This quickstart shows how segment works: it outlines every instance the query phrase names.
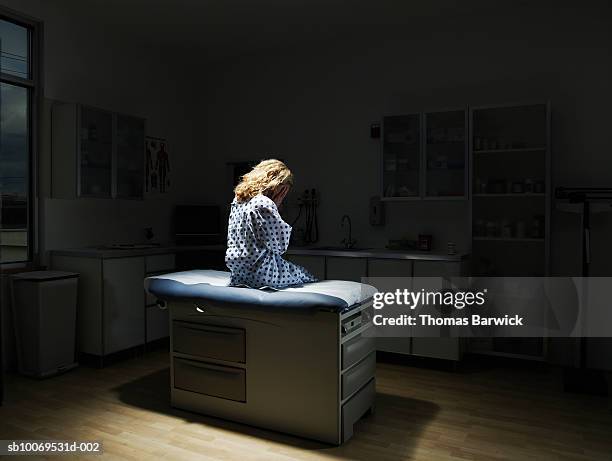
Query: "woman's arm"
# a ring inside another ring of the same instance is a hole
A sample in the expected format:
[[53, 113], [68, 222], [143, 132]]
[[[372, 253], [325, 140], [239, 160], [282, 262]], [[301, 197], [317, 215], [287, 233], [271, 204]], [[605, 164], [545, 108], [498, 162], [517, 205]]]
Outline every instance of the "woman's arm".
[[251, 216], [255, 233], [257, 239], [265, 245], [268, 250], [278, 254], [283, 254], [287, 249], [289, 244], [292, 227], [284, 221], [276, 209], [265, 206], [261, 206], [254, 209]]

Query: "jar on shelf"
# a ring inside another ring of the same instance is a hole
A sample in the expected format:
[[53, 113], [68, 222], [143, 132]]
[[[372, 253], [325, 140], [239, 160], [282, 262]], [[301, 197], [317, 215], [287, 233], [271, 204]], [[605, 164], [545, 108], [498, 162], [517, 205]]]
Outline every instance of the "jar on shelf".
[[534, 187], [534, 192], [536, 193], [540, 193], [540, 194], [545, 192], [545, 183], [543, 180], [539, 180], [535, 182]]
[[475, 221], [473, 233], [474, 235], [479, 237], [481, 236], [485, 236], [486, 234], [486, 230], [485, 221], [481, 219], [479, 219]]
[[526, 226], [525, 222], [521, 220], [516, 223], [516, 237], [519, 238], [525, 238], [526, 236]]
[[497, 237], [499, 234], [499, 227], [497, 222], [495, 221], [487, 221], [486, 226], [486, 236], [489, 237]]
[[524, 193], [524, 185], [523, 181], [517, 180], [512, 182], [512, 187], [511, 192], [515, 194], [519, 194]]
[[506, 219], [504, 219], [503, 221], [502, 219], [501, 230], [501, 237], [506, 238], [511, 238], [512, 236], [512, 226], [510, 222]]

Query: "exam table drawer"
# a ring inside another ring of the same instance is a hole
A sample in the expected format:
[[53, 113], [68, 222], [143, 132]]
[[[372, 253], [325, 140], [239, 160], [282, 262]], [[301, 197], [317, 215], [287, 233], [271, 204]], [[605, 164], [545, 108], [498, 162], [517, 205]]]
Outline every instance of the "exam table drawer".
[[372, 337], [365, 337], [360, 334], [342, 345], [342, 369], [345, 369], [358, 362], [376, 349], [376, 340]]
[[354, 395], [343, 405], [341, 410], [342, 424], [342, 433], [341, 440], [342, 442], [347, 440], [353, 435], [353, 425], [369, 410], [373, 410], [375, 404], [376, 388], [375, 379], [373, 378]]
[[222, 366], [189, 360], [174, 358], [174, 386], [175, 388], [226, 399], [244, 402], [246, 399], [246, 372], [242, 369]]
[[172, 337], [173, 341], [173, 351], [200, 357], [204, 357], [232, 362], [245, 363], [245, 331], [241, 329], [211, 325], [178, 321], [174, 321]]
[[371, 352], [366, 358], [350, 369], [342, 374], [342, 400], [348, 397], [363, 386], [366, 383], [375, 375], [376, 363], [376, 356], [375, 352]]

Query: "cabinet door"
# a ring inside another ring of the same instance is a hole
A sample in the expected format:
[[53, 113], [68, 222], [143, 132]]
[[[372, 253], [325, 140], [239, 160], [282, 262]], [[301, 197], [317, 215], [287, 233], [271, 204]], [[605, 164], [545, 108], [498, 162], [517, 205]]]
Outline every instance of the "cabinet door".
[[412, 278], [413, 262], [409, 260], [378, 259], [368, 259], [368, 277], [395, 277]]
[[295, 255], [285, 255], [284, 257], [288, 260], [305, 268], [318, 279], [321, 280], [325, 280], [325, 258], [321, 256]]
[[[415, 336], [412, 341], [412, 354], [419, 356], [450, 360], [460, 360], [462, 351], [460, 338], [450, 337], [450, 327], [441, 327], [437, 328], [429, 327], [426, 332], [432, 337], [423, 337]], [[444, 277], [452, 277], [461, 275], [461, 263], [455, 262], [417, 261], [414, 266], [414, 277], [413, 290], [419, 290], [423, 288], [427, 290], [436, 290], [448, 286], [448, 283], [441, 278]], [[430, 309], [436, 309], [432, 306], [428, 306], [415, 309], [415, 314], [424, 314]], [[419, 280], [419, 277], [427, 277], [427, 280]]]
[[113, 117], [112, 113], [97, 109], [81, 106], [79, 110], [78, 124], [78, 177], [78, 196], [111, 198], [112, 192]]
[[146, 339], [147, 343], [169, 336], [169, 315], [167, 309], [162, 310], [156, 306], [146, 307]]
[[144, 271], [144, 257], [139, 257], [127, 258], [105, 259], [103, 263], [104, 299], [103, 305], [104, 311], [103, 315], [104, 323], [104, 353], [107, 354], [144, 344], [145, 326], [145, 302], [143, 289]]
[[382, 181], [382, 196], [386, 198], [409, 197], [419, 197], [421, 193], [421, 115], [417, 113], [407, 115], [384, 117], [383, 123], [382, 170], [383, 174]]
[[427, 112], [424, 116], [425, 137], [424, 142], [424, 173], [425, 197], [436, 198], [465, 198], [467, 189], [467, 111], [462, 109], [451, 111]]
[[[406, 278], [406, 282], [402, 282], [400, 286], [410, 289], [412, 281], [413, 262], [408, 260], [376, 259], [368, 259], [368, 277], [376, 278], [377, 277], [399, 277]], [[391, 352], [403, 354], [411, 354], [411, 337], [380, 337], [376, 339], [376, 347], [378, 351]], [[376, 280], [371, 280], [372, 284], [376, 285]], [[384, 290], [384, 287], [378, 289]]]
[[116, 115], [116, 196], [123, 198], [142, 198], [143, 194], [144, 176], [144, 153], [145, 131], [145, 121], [139, 118], [122, 115]]
[[361, 282], [362, 278], [367, 276], [367, 260], [364, 258], [338, 257], [327, 257], [327, 271], [326, 278], [329, 280], [345, 280]]

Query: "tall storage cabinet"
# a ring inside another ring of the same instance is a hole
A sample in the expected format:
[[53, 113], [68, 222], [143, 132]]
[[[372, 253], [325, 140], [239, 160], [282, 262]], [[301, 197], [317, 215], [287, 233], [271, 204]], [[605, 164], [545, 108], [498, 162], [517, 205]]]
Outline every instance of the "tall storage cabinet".
[[143, 197], [144, 173], [144, 148], [146, 124], [144, 119], [115, 113], [82, 105], [66, 103], [54, 103], [52, 110], [52, 122], [51, 193], [54, 198], [92, 197], [97, 198], [122, 198], [137, 199]]
[[[550, 103], [540, 103], [498, 106], [473, 107], [470, 111], [471, 140], [470, 144], [471, 156], [472, 217], [471, 222], [473, 276], [521, 277], [541, 277], [549, 275], [550, 245], [551, 163], [550, 140]], [[546, 341], [541, 338], [495, 338], [471, 340], [471, 351], [489, 354], [543, 360], [546, 355]]]
[[477, 107], [471, 109], [472, 207], [472, 256], [474, 275], [501, 276], [548, 276], [550, 220], [550, 108], [548, 103], [522, 105]]

